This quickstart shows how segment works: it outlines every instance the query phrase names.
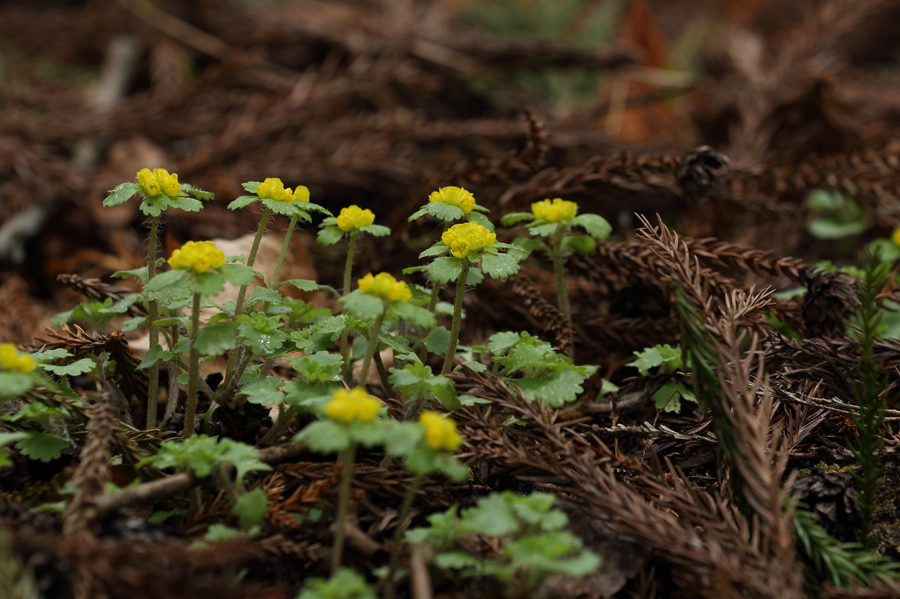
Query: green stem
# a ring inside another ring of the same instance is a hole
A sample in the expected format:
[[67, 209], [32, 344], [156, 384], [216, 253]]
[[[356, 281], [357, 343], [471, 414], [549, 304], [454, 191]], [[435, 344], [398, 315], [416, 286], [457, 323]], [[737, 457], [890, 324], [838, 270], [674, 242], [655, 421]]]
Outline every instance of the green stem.
[[193, 298], [191, 336], [190, 363], [189, 364], [189, 382], [186, 402], [184, 431], [182, 436], [183, 440], [187, 439], [193, 434], [198, 402], [199, 354], [196, 343], [199, 326], [201, 294], [195, 291]]
[[435, 313], [436, 305], [439, 299], [439, 293], [441, 285], [433, 281], [432, 280], [432, 285], [430, 298], [429, 302], [428, 309], [431, 313]]
[[462, 268], [458, 278], [456, 298], [455, 300], [450, 341], [447, 355], [442, 370], [442, 375], [448, 375], [455, 359], [455, 355], [460, 329], [460, 325], [462, 309], [467, 277], [470, 265], [468, 258], [462, 258]]
[[283, 243], [270, 283], [270, 288], [277, 289], [277, 285], [283, 263], [290, 244], [291, 237], [297, 223], [300, 214], [294, 214], [291, 219]]
[[333, 577], [341, 566], [345, 534], [345, 527], [349, 501], [349, 493], [354, 467], [356, 448], [356, 443], [353, 440], [343, 453], [343, 460], [342, 477], [340, 486], [338, 511], [335, 524], [335, 534], [332, 555], [331, 573]]
[[[151, 366], [148, 372], [148, 398], [146, 424], [147, 429], [156, 428], [157, 420], [159, 381], [159, 361]], [[153, 216], [151, 222], [151, 227], [149, 239], [148, 260], [148, 284], [156, 273], [156, 260], [159, 224], [160, 216]], [[149, 341], [151, 349], [160, 344], [159, 328], [154, 324], [158, 317], [158, 303], [154, 300], [149, 300], [148, 305]]]
[[176, 364], [178, 357], [175, 353], [175, 346], [178, 340], [178, 329], [177, 325], [173, 325], [170, 329], [171, 333], [169, 341], [169, 349], [175, 357], [168, 365], [168, 400], [165, 412], [165, 417], [167, 418], [173, 415], [177, 407], [179, 389], [177, 378], [179, 369]]
[[264, 446], [274, 443], [278, 438], [280, 434], [292, 419], [294, 415], [293, 409], [289, 407], [286, 409], [284, 403], [278, 405], [279, 413], [272, 427], [257, 444]]
[[562, 244], [565, 228], [560, 226], [558, 231], [553, 237], [553, 245], [551, 253], [554, 271], [557, 296], [558, 307], [560, 311], [566, 319], [567, 323], [571, 326], [571, 317], [565, 275]]
[[386, 578], [385, 599], [393, 599], [396, 591], [393, 581], [398, 564], [401, 542], [403, 533], [406, 529], [406, 521], [418, 489], [423, 479], [423, 475], [416, 475], [413, 479], [405, 497], [398, 518], [392, 542], [389, 564], [389, 570]]
[[368, 373], [373, 356], [376, 351], [378, 343], [378, 339], [386, 310], [388, 310], [386, 305], [383, 311], [376, 318], [371, 327], [367, 345], [366, 353], [363, 362], [357, 384], [365, 390]]
[[[266, 207], [263, 212], [246, 265], [250, 267], [254, 265], [259, 246], [271, 213], [270, 209]], [[238, 347], [231, 351], [229, 353], [225, 377], [223, 384], [227, 385], [231, 380], [234, 375], [235, 364], [239, 363], [239, 359], [243, 352], [243, 348], [240, 344]], [[243, 310], [243, 306], [248, 286], [244, 285], [240, 287], [235, 306], [234, 319], [241, 315]]]
[[[348, 248], [343, 281], [343, 296], [347, 296], [350, 292], [352, 269], [353, 262], [358, 235], [358, 231], [353, 231], [349, 234], [348, 243]], [[349, 335], [349, 330], [345, 329], [341, 336], [340, 345], [341, 354], [344, 360], [344, 380], [349, 384], [352, 374], [352, 367], [351, 363], [352, 351], [352, 347], [348, 347]]]

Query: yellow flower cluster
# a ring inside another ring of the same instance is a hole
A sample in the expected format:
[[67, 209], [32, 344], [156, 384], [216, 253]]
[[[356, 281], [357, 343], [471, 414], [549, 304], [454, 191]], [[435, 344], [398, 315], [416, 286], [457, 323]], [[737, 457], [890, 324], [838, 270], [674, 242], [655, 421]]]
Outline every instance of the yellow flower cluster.
[[473, 222], [466, 223], [455, 225], [443, 233], [442, 238], [442, 242], [450, 247], [452, 255], [460, 259], [464, 258], [470, 253], [493, 245], [496, 240], [496, 235], [481, 225]]
[[348, 424], [355, 421], [364, 422], [370, 422], [375, 419], [382, 406], [381, 402], [358, 387], [349, 392], [342, 389], [335, 392], [330, 403], [326, 405], [325, 412], [328, 417], [334, 420]]
[[22, 373], [30, 373], [35, 367], [35, 363], [31, 356], [27, 354], [20, 354], [14, 344], [10, 343], [4, 343], [0, 345], [0, 366], [4, 370], [17, 370]]
[[389, 301], [408, 301], [411, 297], [411, 292], [406, 283], [402, 281], [397, 281], [393, 276], [388, 273], [383, 272], [373, 276], [371, 273], [358, 280], [358, 286], [365, 294], [376, 296]]
[[900, 246], [900, 227], [896, 227], [898, 228], [895, 228], [892, 234], [891, 238], [894, 244]]
[[576, 216], [578, 209], [577, 203], [569, 201], [565, 201], [560, 198], [556, 198], [552, 200], [546, 199], [532, 204], [532, 211], [535, 219], [542, 219], [553, 223], [558, 222], [566, 222], [572, 220]]
[[466, 214], [472, 211], [475, 205], [475, 199], [472, 193], [462, 188], [450, 186], [441, 188], [437, 191], [431, 193], [429, 198], [431, 203], [442, 203], [458, 207]]
[[419, 417], [419, 421], [423, 428], [425, 433], [425, 441], [427, 446], [432, 449], [438, 451], [446, 451], [451, 452], [456, 450], [462, 444], [462, 439], [457, 431], [455, 422], [434, 412], [422, 412]]
[[338, 226], [343, 232], [348, 232], [372, 225], [375, 217], [374, 213], [368, 209], [361, 209], [356, 205], [352, 205], [342, 209], [337, 219]]
[[225, 258], [224, 252], [217, 249], [215, 243], [208, 241], [197, 242], [189, 241], [180, 248], [174, 251], [167, 263], [173, 268], [185, 270], [189, 269], [201, 274], [211, 268], [218, 268], [223, 265]]
[[179, 197], [181, 187], [178, 181], [178, 175], [174, 173], [170, 174], [166, 169], [155, 169], [151, 172], [148, 168], [144, 168], [137, 173], [137, 179], [139, 184], [143, 189], [144, 194], [148, 197], [155, 197], [162, 193], [171, 198]]
[[282, 181], [278, 178], [267, 178], [257, 187], [257, 194], [260, 199], [269, 199], [289, 203], [294, 203], [297, 199], [301, 202], [309, 202], [309, 190], [304, 186], [298, 186], [294, 192], [289, 188], [285, 188]]

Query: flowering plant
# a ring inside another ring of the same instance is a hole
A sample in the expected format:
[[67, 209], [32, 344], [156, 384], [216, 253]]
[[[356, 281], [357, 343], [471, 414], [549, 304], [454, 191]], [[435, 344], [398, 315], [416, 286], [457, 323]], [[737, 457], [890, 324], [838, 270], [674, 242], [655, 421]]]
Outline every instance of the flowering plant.
[[429, 215], [447, 223], [465, 218], [469, 221], [477, 223], [493, 232], [493, 226], [485, 215], [489, 210], [482, 206], [478, 205], [472, 193], [464, 188], [449, 186], [438, 189], [430, 194], [428, 203], [423, 206], [409, 217], [409, 221], [415, 220], [425, 215]]

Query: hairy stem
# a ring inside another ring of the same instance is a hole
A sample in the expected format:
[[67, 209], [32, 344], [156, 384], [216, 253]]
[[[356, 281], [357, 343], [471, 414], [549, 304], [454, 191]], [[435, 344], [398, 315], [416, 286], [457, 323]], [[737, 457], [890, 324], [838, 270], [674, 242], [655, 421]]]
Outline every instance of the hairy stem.
[[185, 441], [193, 434], [198, 402], [199, 354], [196, 343], [199, 326], [200, 308], [201, 293], [194, 291], [191, 321], [191, 344], [189, 366], [189, 382], [186, 402], [184, 430], [182, 437]]
[[[149, 367], [148, 376], [148, 399], [146, 423], [146, 429], [152, 429], [156, 427], [157, 419], [157, 412], [159, 376], [159, 361]], [[156, 260], [159, 224], [160, 216], [153, 216], [151, 222], [151, 228], [149, 237], [148, 260], [148, 284], [156, 273]], [[154, 324], [158, 317], [158, 303], [154, 300], [148, 300], [149, 341], [151, 349], [160, 344], [160, 336], [158, 327]]]
[[421, 484], [423, 477], [422, 475], [416, 475], [413, 479], [408, 490], [401, 507], [393, 537], [389, 563], [389, 568], [385, 582], [386, 586], [385, 591], [385, 599], [393, 599], [396, 591], [393, 581], [398, 564], [400, 549], [403, 533], [406, 529], [406, 521], [418, 489]]
[[[343, 281], [342, 295], [346, 297], [350, 292], [352, 268], [358, 234], [358, 230], [350, 233], [348, 240], [348, 248]], [[349, 385], [352, 375], [352, 367], [350, 363], [352, 356], [352, 347], [348, 346], [349, 336], [349, 330], [345, 329], [341, 337], [340, 343], [341, 353], [344, 360], [344, 379]]]
[[281, 270], [285, 257], [289, 247], [292, 234], [296, 226], [300, 214], [294, 214], [291, 219], [289, 226], [285, 235], [282, 247], [276, 263], [272, 277], [270, 281], [270, 288], [277, 289]]
[[335, 524], [335, 534], [332, 554], [331, 573], [333, 577], [341, 566], [345, 534], [345, 526], [349, 503], [349, 493], [354, 467], [356, 448], [356, 443], [352, 441], [343, 454], [343, 460], [342, 477], [340, 486], [338, 511]]
[[387, 307], [386, 305], [383, 312], [377, 316], [370, 329], [366, 352], [360, 372], [358, 380], [358, 386], [365, 388], [369, 370], [372, 360], [377, 348], [379, 335]]
[[454, 362], [460, 329], [461, 316], [467, 277], [470, 265], [468, 258], [462, 258], [462, 270], [459, 275], [452, 322], [451, 334], [448, 351], [442, 370], [442, 375], [448, 375]]

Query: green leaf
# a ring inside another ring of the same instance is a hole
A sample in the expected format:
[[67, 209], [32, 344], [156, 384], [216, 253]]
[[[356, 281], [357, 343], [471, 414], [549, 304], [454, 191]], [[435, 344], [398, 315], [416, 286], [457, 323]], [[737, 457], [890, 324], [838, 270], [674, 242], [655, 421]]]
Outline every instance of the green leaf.
[[489, 536], [501, 536], [513, 534], [519, 530], [520, 525], [514, 514], [510, 502], [501, 494], [495, 493], [480, 499], [476, 506], [463, 511], [460, 526], [461, 530]]
[[33, 380], [30, 376], [24, 373], [16, 372], [0, 372], [0, 398], [15, 397], [24, 393], [32, 387]]
[[463, 218], [465, 214], [461, 208], [440, 202], [431, 202], [423, 207], [427, 213], [437, 218], [446, 222], [449, 222]]
[[483, 271], [495, 279], [506, 279], [510, 276], [518, 273], [519, 269], [518, 261], [512, 256], [508, 254], [500, 254], [494, 255], [488, 254], [484, 254], [482, 260], [481, 267]]
[[311, 423], [295, 436], [292, 440], [303, 442], [312, 450], [321, 453], [333, 453], [341, 451], [347, 448], [351, 441], [350, 433], [347, 427], [330, 420], [322, 420]]
[[528, 230], [532, 235], [541, 236], [549, 236], [555, 233], [560, 226], [566, 226], [561, 223], [549, 223], [546, 221], [540, 220], [528, 225]]
[[293, 204], [271, 199], [261, 199], [260, 202], [274, 213], [286, 216], [293, 216], [296, 211], [297, 211]]
[[76, 309], [74, 307], [73, 309], [55, 314], [51, 319], [51, 326], [55, 328], [60, 326], [69, 322], [73, 315]]
[[16, 446], [23, 454], [32, 459], [48, 462], [61, 456], [63, 450], [68, 446], [68, 442], [51, 434], [34, 431], [29, 431], [26, 437], [18, 441]]
[[0, 467], [13, 466], [13, 462], [9, 459], [9, 455], [5, 447], [6, 445], [27, 438], [29, 433], [23, 432], [13, 432], [9, 433], [5, 432], [0, 432]]
[[244, 190], [250, 193], [256, 194], [260, 183], [252, 181], [241, 183]]
[[56, 365], [46, 364], [42, 366], [45, 370], [61, 376], [75, 376], [96, 370], [96, 362], [90, 358], [84, 358], [67, 365]]
[[439, 242], [434, 245], [420, 253], [418, 257], [421, 259], [430, 257], [439, 256], [444, 254], [448, 252], [450, 248], [442, 242]]
[[254, 195], [246, 195], [239, 197], [230, 203], [227, 207], [230, 210], [236, 210], [244, 207], [260, 199]]
[[403, 463], [406, 470], [415, 475], [427, 475], [439, 472], [458, 482], [462, 482], [468, 478], [468, 468], [452, 455], [442, 451], [436, 451], [426, 447], [418, 446], [406, 452]]
[[71, 353], [63, 348], [56, 348], [54, 349], [42, 349], [37, 352], [31, 354], [32, 358], [39, 364], [73, 356]]
[[453, 569], [457, 570], [472, 569], [478, 569], [483, 566], [484, 560], [469, 553], [464, 551], [452, 551], [448, 552], [443, 552], [435, 556], [434, 562], [437, 567], [443, 569]]
[[340, 568], [336, 574], [330, 579], [314, 578], [309, 578], [305, 581], [304, 586], [296, 599], [375, 599], [376, 595], [372, 589], [366, 582], [364, 577], [353, 570], [348, 568]]
[[344, 235], [344, 231], [337, 226], [325, 226], [319, 230], [316, 241], [320, 244], [326, 246], [336, 244]]
[[145, 325], [147, 321], [147, 317], [143, 316], [125, 320], [121, 330], [126, 333], [135, 331], [141, 326]]
[[281, 283], [281, 285], [289, 284], [302, 291], [311, 292], [320, 289], [319, 285], [316, 281], [303, 279], [290, 279], [292, 280], [287, 280]]
[[469, 221], [480, 225], [492, 232], [495, 232], [495, 228], [493, 224], [486, 215], [482, 214], [478, 212], [471, 212], [466, 216]]
[[599, 240], [604, 240], [611, 234], [612, 229], [609, 223], [602, 217], [598, 215], [589, 213], [580, 215], [571, 221], [570, 225], [579, 225], [593, 238]]
[[309, 383], [314, 385], [323, 382], [339, 381], [341, 377], [341, 371], [343, 364], [343, 358], [338, 354], [332, 354], [326, 351], [323, 351], [300, 358], [296, 358], [286, 357], [287, 361], [296, 369], [298, 373], [304, 376]]
[[254, 282], [255, 278], [254, 272], [252, 268], [242, 264], [224, 264], [217, 269], [219, 274], [228, 282], [237, 285], [248, 285]]
[[153, 198], [147, 198], [141, 203], [139, 207], [142, 213], [148, 216], [157, 217], [169, 206], [169, 199], [163, 193]]
[[208, 326], [200, 329], [197, 334], [195, 346], [200, 353], [209, 356], [215, 356], [223, 354], [228, 350], [233, 349], [237, 346], [238, 340], [238, 331], [239, 323], [235, 322], [224, 322]]
[[256, 286], [253, 290], [249, 298], [246, 303], [246, 306], [251, 307], [260, 302], [267, 302], [274, 305], [282, 304], [284, 297], [279, 291], [260, 286]]
[[113, 303], [107, 308], [100, 309], [99, 312], [105, 314], [125, 314], [128, 310], [128, 308], [141, 298], [141, 294], [133, 294], [125, 297]]
[[203, 207], [203, 203], [196, 199], [180, 196], [170, 200], [169, 205], [187, 212], [199, 212]]
[[338, 300], [344, 305], [345, 310], [356, 318], [362, 320], [370, 320], [383, 313], [384, 309], [384, 303], [382, 299], [365, 293], [362, 290], [358, 289]]
[[541, 240], [528, 237], [518, 237], [513, 240], [513, 245], [516, 249], [509, 250], [509, 253], [514, 256], [517, 260], [522, 261], [527, 257], [538, 247], [548, 248]]
[[519, 386], [528, 399], [540, 398], [553, 407], [559, 407], [568, 402], [574, 401], [583, 391], [582, 384], [585, 378], [572, 369], [566, 369], [555, 373], [549, 377], [540, 379], [530, 378], [517, 379], [508, 381]]
[[505, 215], [501, 219], [501, 224], [505, 227], [510, 227], [514, 225], [519, 222], [526, 220], [534, 220], [533, 212], [516, 212]]
[[462, 269], [462, 263], [460, 259], [452, 256], [446, 256], [435, 259], [431, 264], [426, 267], [432, 282], [438, 284], [443, 284], [457, 280]]
[[563, 248], [572, 250], [575, 253], [581, 256], [588, 255], [596, 249], [596, 242], [591, 237], [583, 236], [566, 236], [563, 240]]
[[334, 393], [342, 387], [337, 383], [311, 384], [299, 379], [295, 379], [283, 386], [286, 394], [284, 399], [285, 403], [298, 412], [308, 409], [324, 416], [322, 409], [331, 400]]
[[240, 496], [231, 511], [231, 514], [237, 516], [242, 529], [247, 529], [262, 524], [268, 510], [268, 499], [262, 488], [258, 487], [251, 491]]
[[110, 194], [108, 197], [104, 199], [102, 205], [105, 207], [110, 207], [119, 205], [124, 203], [142, 190], [141, 186], [135, 183], [122, 183], [109, 192]]
[[450, 336], [450, 331], [443, 326], [439, 326], [432, 329], [424, 339], [424, 345], [428, 351], [437, 355], [446, 355], [449, 349]]
[[487, 348], [496, 356], [501, 355], [521, 341], [520, 333], [506, 331], [504, 332], [497, 333], [491, 336]]
[[407, 302], [398, 302], [391, 303], [391, 309], [395, 315], [413, 325], [427, 328], [433, 327], [436, 323], [435, 315], [425, 308], [420, 307]]
[[682, 359], [682, 354], [680, 346], [673, 347], [668, 344], [664, 344], [648, 348], [640, 352], [633, 352], [638, 358], [625, 365], [636, 367], [640, 371], [641, 375], [646, 375], [653, 368], [663, 366], [661, 372], [667, 374], [672, 373], [683, 366]]
[[262, 377], [256, 376], [241, 387], [240, 393], [246, 396], [249, 403], [263, 406], [282, 403], [285, 399], [285, 395], [279, 388], [285, 383], [278, 377]]
[[185, 280], [187, 276], [187, 270], [175, 269], [158, 274], [145, 285], [144, 290], [148, 292], [158, 292]]
[[359, 229], [361, 232], [366, 233], [372, 235], [376, 237], [382, 237], [389, 236], [391, 232], [390, 228], [382, 225], [376, 225], [372, 225], [366, 226]]
[[216, 273], [208, 270], [207, 272], [197, 273], [194, 282], [194, 288], [196, 292], [206, 296], [215, 297], [224, 290], [224, 285], [225, 281], [223, 277]]
[[182, 194], [189, 194], [194, 197], [200, 200], [209, 201], [214, 200], [214, 194], [211, 192], [202, 190], [194, 187], [184, 182], [181, 186]]
[[408, 219], [408, 222], [411, 222], [427, 214], [428, 214], [427, 205], [422, 207], [411, 215]]

